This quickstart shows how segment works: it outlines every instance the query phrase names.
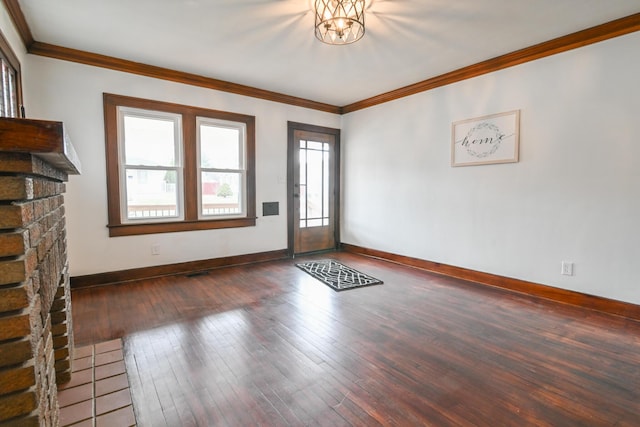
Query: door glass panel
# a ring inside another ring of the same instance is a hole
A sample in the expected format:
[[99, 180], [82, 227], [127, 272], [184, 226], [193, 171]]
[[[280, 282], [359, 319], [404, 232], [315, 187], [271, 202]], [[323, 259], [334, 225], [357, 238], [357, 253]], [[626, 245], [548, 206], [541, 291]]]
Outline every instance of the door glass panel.
[[306, 193], [306, 186], [300, 186], [300, 195], [299, 199], [300, 205], [300, 219], [302, 220], [306, 220], [307, 218], [307, 211], [306, 206], [307, 208]]
[[[307, 150], [307, 171], [306, 202], [307, 218], [309, 219], [322, 218], [323, 208], [323, 185], [324, 181], [323, 154], [321, 151], [311, 150]], [[318, 226], [322, 223], [313, 222], [314, 226]], [[308, 225], [312, 226], [311, 220]]]
[[299, 153], [300, 174], [299, 179], [299, 184], [302, 186], [306, 185], [307, 170], [306, 163], [307, 162], [306, 157], [307, 150], [305, 149], [301, 149]]
[[320, 142], [308, 141], [307, 144], [307, 148], [311, 150], [323, 150], [323, 145], [327, 145]]
[[329, 225], [329, 183], [330, 147], [328, 143], [301, 140], [299, 154], [299, 184], [300, 198], [299, 196], [301, 228], [325, 226]]
[[322, 219], [310, 219], [306, 222], [308, 222], [308, 227], [317, 227], [322, 226]]
[[[323, 155], [323, 203], [322, 218], [329, 218], [329, 202], [328, 204], [329, 196], [329, 152], [324, 150]], [[325, 143], [324, 146], [328, 148], [328, 144]]]
[[301, 221], [300, 228], [306, 228], [307, 208], [306, 196], [307, 190], [306, 186], [307, 168], [307, 161], [306, 156], [307, 152], [306, 148], [306, 141], [302, 140], [301, 139], [300, 144], [301, 147], [299, 153], [299, 205], [300, 217]]

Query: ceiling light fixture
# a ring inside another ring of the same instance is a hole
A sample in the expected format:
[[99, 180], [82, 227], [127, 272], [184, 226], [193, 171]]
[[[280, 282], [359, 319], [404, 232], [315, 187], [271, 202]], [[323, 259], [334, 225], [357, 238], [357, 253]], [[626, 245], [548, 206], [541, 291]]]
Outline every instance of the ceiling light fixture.
[[353, 43], [362, 38], [365, 32], [364, 14], [365, 6], [365, 0], [315, 0], [315, 35], [321, 41], [328, 44], [337, 45], [341, 45]]

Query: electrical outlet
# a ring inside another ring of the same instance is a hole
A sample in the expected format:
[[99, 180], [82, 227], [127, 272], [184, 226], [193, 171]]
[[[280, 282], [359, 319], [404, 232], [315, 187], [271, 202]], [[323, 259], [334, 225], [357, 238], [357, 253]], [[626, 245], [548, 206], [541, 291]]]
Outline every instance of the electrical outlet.
[[151, 246], [151, 254], [154, 255], [159, 255], [160, 251], [160, 246], [159, 244], [155, 244]]
[[561, 267], [561, 274], [564, 275], [572, 276], [573, 274], [574, 266], [573, 262], [563, 261], [562, 260]]

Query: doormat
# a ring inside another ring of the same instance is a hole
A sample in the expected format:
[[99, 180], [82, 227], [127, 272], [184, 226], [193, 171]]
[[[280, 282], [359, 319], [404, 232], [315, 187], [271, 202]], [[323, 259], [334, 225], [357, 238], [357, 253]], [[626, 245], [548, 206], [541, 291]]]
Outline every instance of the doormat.
[[333, 260], [320, 260], [296, 264], [296, 266], [303, 270], [315, 278], [323, 282], [337, 291], [378, 284], [382, 284], [382, 281], [353, 269], [338, 262]]

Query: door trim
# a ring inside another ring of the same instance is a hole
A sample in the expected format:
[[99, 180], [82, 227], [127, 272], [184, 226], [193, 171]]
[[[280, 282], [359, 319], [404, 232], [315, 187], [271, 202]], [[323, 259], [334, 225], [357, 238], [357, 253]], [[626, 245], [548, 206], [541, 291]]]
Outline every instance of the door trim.
[[341, 193], [340, 170], [340, 129], [331, 128], [301, 123], [289, 121], [287, 123], [287, 137], [288, 141], [287, 150], [287, 211], [288, 243], [287, 252], [290, 258], [295, 257], [294, 248], [294, 156], [296, 154], [294, 144], [294, 130], [300, 130], [328, 134], [335, 136], [335, 170], [333, 171], [335, 175], [335, 200], [333, 213], [335, 220], [334, 234], [335, 240], [335, 249], [340, 248], [340, 197]]

